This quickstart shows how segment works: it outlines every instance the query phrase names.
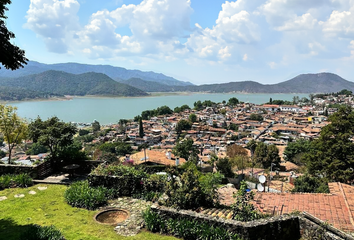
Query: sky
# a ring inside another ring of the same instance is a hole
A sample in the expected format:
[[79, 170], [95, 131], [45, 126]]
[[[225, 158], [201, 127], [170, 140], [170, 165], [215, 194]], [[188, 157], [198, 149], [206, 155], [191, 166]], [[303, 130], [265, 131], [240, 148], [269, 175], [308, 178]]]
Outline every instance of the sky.
[[132, 69], [159, 72], [183, 81], [189, 81], [197, 85], [201, 84], [251, 80], [266, 84], [277, 83], [305, 73], [333, 72], [350, 81], [354, 81], [354, 0], [242, 0], [232, 1], [210, 0], [42, 0], [13, 0], [9, 7], [6, 23], [9, 29], [17, 36], [12, 42], [26, 51], [26, 58], [43, 63], [56, 63], [73, 62], [93, 64], [107, 64]]

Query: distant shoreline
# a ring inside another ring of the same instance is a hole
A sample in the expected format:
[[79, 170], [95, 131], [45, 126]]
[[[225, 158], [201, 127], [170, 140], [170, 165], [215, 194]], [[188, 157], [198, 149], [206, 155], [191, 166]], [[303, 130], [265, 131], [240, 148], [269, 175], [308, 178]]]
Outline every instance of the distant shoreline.
[[149, 95], [145, 96], [120, 96], [98, 95], [88, 95], [82, 96], [70, 95], [66, 95], [63, 97], [40, 98], [32, 99], [14, 100], [8, 101], [0, 100], [0, 104], [9, 104], [13, 103], [30, 102], [51, 101], [63, 101], [72, 100], [76, 98], [78, 99], [89, 98], [143, 98], [155, 97], [172, 96], [186, 96], [196, 94], [230, 94], [228, 95], [235, 94], [240, 94], [244, 95], [253, 94], [299, 94], [311, 94], [309, 93], [260, 93], [238, 92], [218, 93], [204, 92], [148, 92]]

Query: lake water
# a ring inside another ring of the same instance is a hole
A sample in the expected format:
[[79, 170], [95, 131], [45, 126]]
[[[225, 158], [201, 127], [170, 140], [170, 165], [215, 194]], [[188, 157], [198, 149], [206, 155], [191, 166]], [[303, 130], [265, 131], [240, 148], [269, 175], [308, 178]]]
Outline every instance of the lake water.
[[95, 97], [79, 98], [75, 98], [71, 100], [55, 101], [35, 101], [12, 103], [10, 104], [17, 107], [19, 115], [30, 120], [40, 116], [43, 120], [55, 116], [66, 122], [78, 122], [89, 123], [96, 120], [103, 124], [117, 123], [121, 119], [131, 119], [135, 116], [140, 115], [142, 111], [156, 108], [161, 106], [166, 105], [173, 109], [177, 106], [186, 104], [193, 108], [193, 103], [199, 100], [209, 100], [216, 102], [228, 101], [229, 98], [236, 97], [241, 101], [259, 104], [268, 102], [270, 98], [275, 99], [287, 100], [291, 101], [293, 96], [308, 97], [308, 94], [204, 94], [197, 93], [186, 95], [176, 95], [158, 96], [135, 98], [99, 98]]

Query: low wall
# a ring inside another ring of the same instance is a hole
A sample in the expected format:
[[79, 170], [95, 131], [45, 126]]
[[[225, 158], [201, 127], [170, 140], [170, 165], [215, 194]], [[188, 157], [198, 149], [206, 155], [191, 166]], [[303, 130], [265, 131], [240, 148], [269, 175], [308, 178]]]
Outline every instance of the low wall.
[[249, 222], [241, 222], [233, 220], [228, 220], [220, 218], [211, 217], [211, 216], [194, 212], [193, 211], [183, 210], [178, 211], [174, 209], [161, 206], [154, 206], [150, 209], [155, 212], [159, 214], [163, 219], [167, 219], [171, 218], [176, 219], [185, 219], [197, 221], [206, 223], [213, 226], [220, 227], [234, 233], [237, 233], [241, 238], [245, 239], [255, 240], [259, 239], [268, 240], [281, 240], [285, 239], [290, 240], [296, 240], [300, 239], [300, 228], [299, 221], [297, 216], [281, 216], [270, 218]]
[[52, 172], [52, 166], [50, 161], [46, 161], [36, 166], [13, 165], [11, 164], [0, 164], [0, 175], [9, 174], [16, 174], [27, 173], [34, 179], [40, 178], [39, 179], [49, 176]]
[[302, 236], [302, 239], [320, 239], [343, 240], [354, 240], [353, 237], [329, 225], [309, 214], [305, 212], [299, 215], [284, 215], [248, 222], [243, 222], [232, 220], [228, 220], [194, 212], [195, 211], [183, 210], [176, 210], [176, 209], [153, 205], [151, 208], [152, 211], [158, 213], [162, 218], [166, 220], [170, 218], [177, 219], [187, 219], [206, 223], [211, 226], [221, 227], [231, 232], [236, 233], [244, 240], [280, 240], [284, 239], [289, 240], [299, 240]]

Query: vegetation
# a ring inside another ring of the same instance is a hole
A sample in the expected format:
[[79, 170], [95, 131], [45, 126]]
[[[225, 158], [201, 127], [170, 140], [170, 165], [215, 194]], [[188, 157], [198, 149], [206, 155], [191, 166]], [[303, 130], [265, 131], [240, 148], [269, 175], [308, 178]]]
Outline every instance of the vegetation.
[[38, 117], [37, 119], [29, 124], [29, 135], [35, 144], [37, 142], [42, 145], [48, 147], [52, 159], [59, 159], [60, 155], [63, 154], [64, 150], [68, 147], [74, 143], [73, 137], [77, 131], [76, 127], [70, 123], [61, 122], [57, 117], [53, 117], [45, 121]]
[[96, 120], [92, 123], [91, 127], [92, 125], [92, 130], [93, 132], [97, 132], [101, 130], [101, 128], [100, 123]]
[[230, 158], [221, 158], [217, 160], [216, 163], [217, 170], [226, 177], [232, 178], [236, 175], [235, 174], [232, 170], [232, 165], [230, 160], [228, 159]]
[[143, 123], [142, 124], [142, 120], [140, 117], [139, 122], [139, 137], [142, 138], [143, 138], [144, 134]]
[[239, 100], [235, 97], [233, 97], [229, 99], [227, 105], [230, 106], [237, 106], [235, 105], [239, 104]]
[[[36, 185], [26, 189], [18, 188], [12, 188], [1, 191], [0, 196], [5, 196], [9, 199], [1, 202], [0, 229], [0, 235], [2, 239], [11, 240], [18, 240], [22, 234], [24, 234], [31, 225], [36, 224], [43, 226], [48, 226], [53, 225], [62, 232], [65, 238], [69, 240], [74, 239], [97, 240], [122, 240], [127, 238], [119, 235], [112, 230], [112, 226], [99, 224], [94, 221], [93, 216], [99, 211], [92, 211], [81, 208], [75, 208], [67, 204], [64, 197], [64, 193], [67, 187], [62, 185]], [[160, 240], [175, 239], [177, 238], [165, 236], [158, 234], [154, 234], [147, 232], [142, 232], [137, 235], [127, 239], [136, 240]], [[38, 191], [37, 186], [47, 186], [48, 188], [44, 191]], [[14, 198], [15, 194], [25, 194], [25, 199], [21, 198]], [[32, 190], [38, 193], [34, 195], [26, 194]]]
[[178, 134], [182, 134], [180, 133], [185, 130], [190, 130], [192, 126], [191, 122], [187, 120], [183, 119], [181, 119], [177, 124], [175, 129]]
[[29, 227], [26, 232], [24, 232], [20, 238], [20, 240], [65, 240], [60, 230], [57, 229], [54, 225], [48, 226], [42, 226], [34, 224], [34, 225], [29, 226]]
[[22, 173], [20, 174], [15, 175], [11, 174], [5, 174], [0, 176], [0, 189], [3, 189], [11, 187], [28, 187], [32, 185], [33, 185], [32, 178], [26, 173]]
[[143, 212], [143, 217], [146, 224], [147, 229], [152, 232], [160, 232], [158, 233], [168, 234], [184, 239], [209, 240], [209, 239], [228, 240], [236, 240], [240, 239], [237, 234], [227, 231], [226, 229], [214, 226], [211, 226], [207, 223], [180, 218], [175, 219], [173, 218], [164, 219], [159, 215], [149, 209]]
[[17, 108], [9, 105], [4, 105], [0, 104], [0, 132], [3, 136], [5, 141], [8, 145], [8, 149], [9, 156], [8, 163], [11, 164], [12, 151], [16, 145], [22, 142], [22, 140], [26, 139], [27, 135], [27, 125], [24, 120], [19, 117], [16, 112]]
[[102, 144], [97, 148], [103, 152], [112, 153], [118, 156], [124, 156], [127, 154], [128, 154], [132, 153], [132, 149], [130, 144], [123, 142], [113, 142], [115, 143], [109, 142], [107, 142]]
[[325, 179], [317, 177], [314, 177], [307, 174], [303, 175], [296, 178], [294, 183], [295, 187], [292, 191], [293, 192], [297, 192], [316, 193], [329, 193], [329, 190], [328, 183]]
[[169, 206], [182, 209], [196, 209], [201, 206], [208, 207], [213, 206], [217, 200], [215, 194], [209, 194], [217, 190], [215, 186], [208, 186], [211, 188], [205, 188], [205, 182], [203, 185], [200, 180], [201, 176], [201, 173], [193, 163], [187, 163], [185, 167], [185, 171], [180, 175], [174, 170], [169, 171], [169, 176], [177, 176], [175, 177], [171, 177], [167, 183], [165, 193], [168, 197], [165, 203], [168, 207]]
[[0, 3], [0, 43], [1, 41], [0, 48], [0, 63], [7, 69], [15, 70], [23, 66], [29, 60], [25, 56], [25, 51], [16, 46], [11, 43], [11, 39], [15, 38], [15, 34], [7, 29], [5, 20], [8, 18], [5, 14], [5, 11], [8, 11], [8, 7], [5, 5], [11, 4], [11, 0], [2, 0]]
[[30, 99], [44, 99], [54, 97], [65, 97], [62, 95], [56, 94], [43, 92], [37, 91], [21, 88], [5, 86], [0, 86], [0, 100], [5, 101], [20, 101]]
[[74, 95], [78, 96], [91, 95], [120, 96], [145, 96], [148, 94], [138, 89], [115, 81], [104, 74], [92, 72], [75, 75], [61, 71], [51, 71], [36, 74], [13, 78], [0, 78], [0, 85], [2, 86], [20, 88], [32, 91], [38, 91], [40, 88], [41, 94], [64, 95]]
[[193, 123], [198, 121], [197, 116], [197, 115], [193, 113], [189, 115], [189, 120], [192, 124]]
[[280, 162], [279, 150], [278, 149], [275, 145], [268, 145], [268, 147], [265, 143], [261, 142], [259, 143], [258, 143], [256, 149], [255, 147], [254, 155], [254, 159], [256, 163], [261, 164], [264, 168], [268, 168], [271, 167], [271, 164], [276, 164], [276, 166], [279, 166]]
[[174, 112], [167, 106], [161, 106], [156, 109], [150, 110], [146, 110], [141, 113], [141, 116], [142, 120], [147, 120], [151, 118], [152, 117], [162, 115], [166, 115], [171, 114]]
[[330, 181], [337, 181], [345, 183], [351, 183], [354, 179], [353, 169], [354, 163], [354, 144], [351, 139], [354, 133], [353, 131], [354, 127], [354, 113], [350, 107], [341, 107], [338, 111], [329, 117], [330, 124], [322, 128], [319, 139], [314, 140], [311, 144], [311, 148], [310, 152], [306, 153], [303, 158], [306, 163], [306, 166], [310, 174], [318, 176], [322, 175]]
[[284, 158], [286, 161], [290, 161], [296, 164], [300, 165], [304, 164], [301, 161], [301, 156], [306, 153], [310, 151], [311, 147], [311, 142], [303, 139], [298, 139], [297, 141], [288, 143], [284, 151]]
[[27, 155], [37, 155], [41, 153], [45, 153], [49, 151], [47, 147], [40, 144], [41, 143], [35, 142], [37, 143], [33, 143], [26, 152]]
[[187, 105], [183, 105], [180, 107], [175, 107], [174, 109], [174, 113], [178, 113], [186, 111], [184, 110], [188, 110], [191, 108]]
[[233, 215], [233, 219], [239, 221], [251, 221], [262, 218], [266, 217], [266, 216], [257, 211], [254, 206], [251, 202], [254, 198], [254, 192], [250, 191], [249, 193], [247, 190], [247, 185], [245, 181], [242, 181], [239, 189], [234, 195], [235, 200], [234, 204], [232, 204]]
[[250, 115], [250, 120], [258, 121], [262, 121], [263, 119], [262, 115], [253, 113]]
[[211, 107], [216, 105], [216, 103], [209, 100], [204, 100], [206, 101], [202, 102], [200, 100], [194, 103], [194, 109], [199, 111], [200, 110], [201, 110], [207, 107]]
[[172, 151], [174, 155], [178, 156], [187, 160], [191, 158], [193, 158], [195, 161], [199, 152], [199, 150], [192, 144], [194, 143], [193, 139], [189, 138], [179, 140], [173, 149]]

